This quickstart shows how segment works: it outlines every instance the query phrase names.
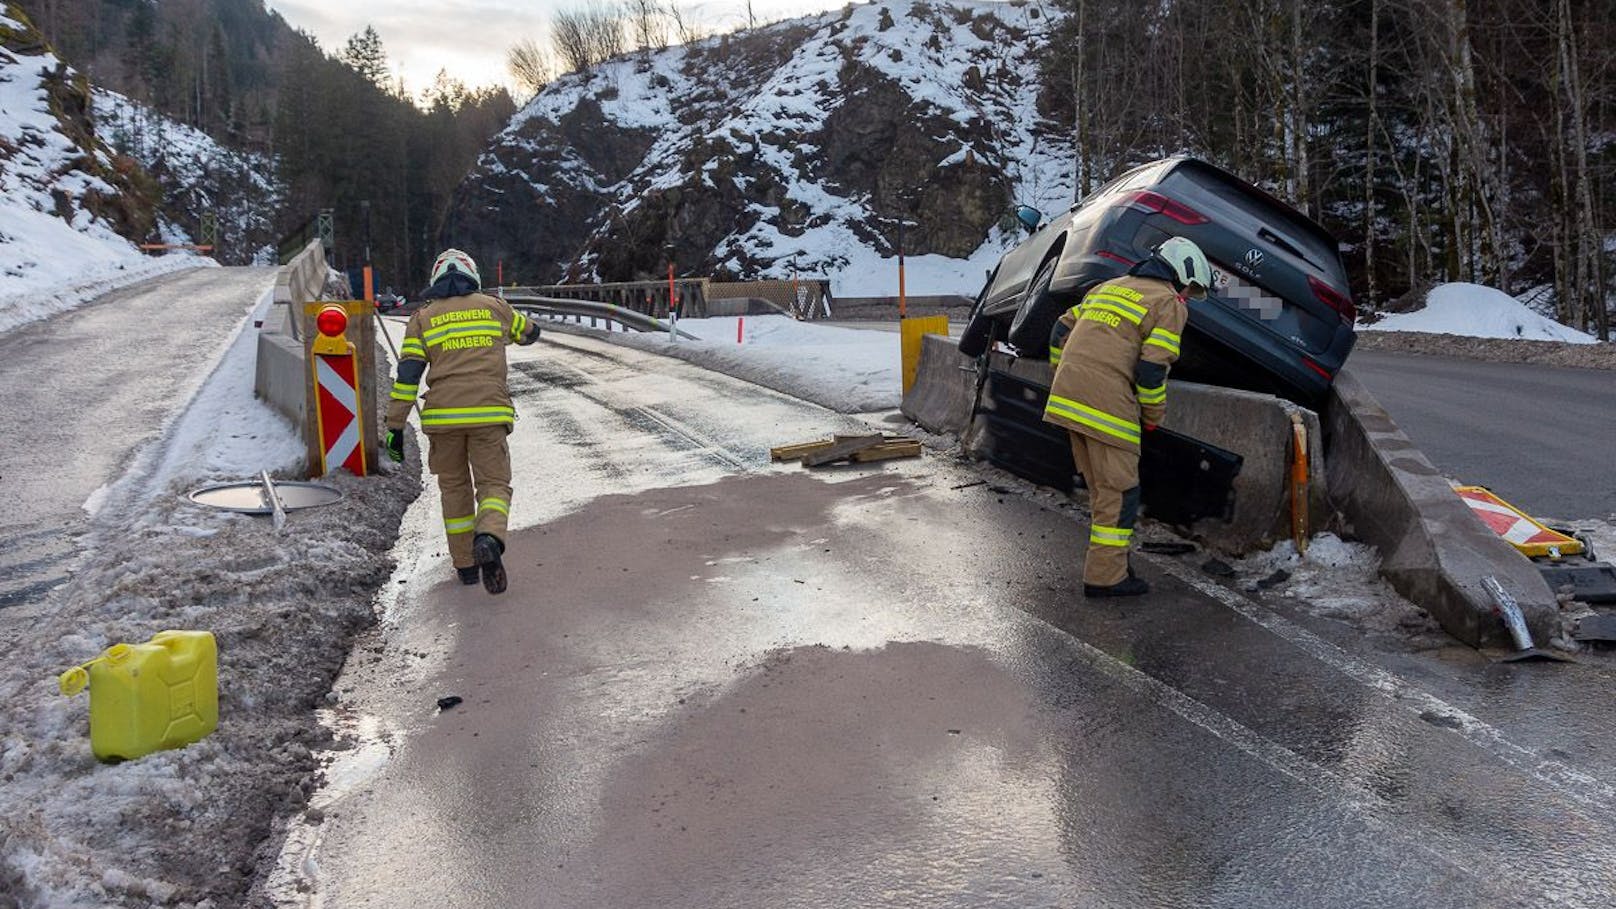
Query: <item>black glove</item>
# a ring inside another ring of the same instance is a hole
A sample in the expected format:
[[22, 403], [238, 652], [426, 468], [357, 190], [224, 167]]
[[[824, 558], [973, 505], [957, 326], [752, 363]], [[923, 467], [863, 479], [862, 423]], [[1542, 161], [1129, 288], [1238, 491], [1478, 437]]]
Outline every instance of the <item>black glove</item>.
[[525, 331], [517, 341], [519, 346], [527, 346], [536, 342], [539, 338], [540, 334], [540, 327], [530, 320]]
[[384, 446], [387, 451], [389, 458], [395, 462], [401, 463], [404, 459], [404, 431], [400, 429], [390, 429], [386, 433], [384, 439]]

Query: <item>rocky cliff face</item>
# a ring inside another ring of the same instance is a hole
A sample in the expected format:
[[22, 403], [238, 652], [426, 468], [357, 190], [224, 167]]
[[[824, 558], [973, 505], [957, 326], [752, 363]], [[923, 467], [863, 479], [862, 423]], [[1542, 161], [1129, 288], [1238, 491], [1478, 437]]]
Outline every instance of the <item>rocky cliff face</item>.
[[670, 243], [679, 272], [744, 278], [818, 272], [832, 277], [840, 293], [884, 292], [900, 235], [912, 261], [911, 292], [975, 292], [987, 267], [1019, 237], [1006, 214], [1019, 202], [1054, 211], [1072, 201], [1069, 156], [1060, 130], [1036, 114], [1037, 65], [1047, 26], [1036, 6], [1012, 4], [887, 1], [610, 62], [589, 73], [569, 75], [546, 89], [496, 139], [458, 191], [442, 238], [485, 259], [504, 259], [508, 276], [527, 284], [560, 280], [636, 280], [664, 275]]
[[86, 79], [55, 56], [39, 32], [19, 9], [9, 3], [0, 8], [0, 108], [5, 115], [0, 126], [0, 181], [7, 203], [51, 215], [79, 229], [101, 228], [130, 239], [144, 239], [155, 222], [159, 188], [135, 161], [114, 154], [98, 136], [91, 112], [91, 91]]

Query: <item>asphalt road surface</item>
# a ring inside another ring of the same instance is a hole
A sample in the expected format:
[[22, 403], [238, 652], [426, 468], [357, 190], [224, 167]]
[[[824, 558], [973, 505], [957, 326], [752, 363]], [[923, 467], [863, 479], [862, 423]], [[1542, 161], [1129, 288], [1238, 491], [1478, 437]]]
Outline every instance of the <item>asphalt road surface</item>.
[[156, 278], [109, 294], [80, 308], [0, 335], [0, 439], [0, 492], [6, 504], [0, 511], [0, 625], [23, 620], [18, 610], [37, 607], [73, 568], [77, 545], [90, 523], [85, 503], [124, 472], [141, 449], [161, 434], [206, 377], [196, 359], [215, 356], [275, 279], [274, 268], [204, 268]]
[[1412, 620], [1408, 630], [1373, 631], [1211, 581], [1195, 557], [1140, 556], [1136, 565], [1157, 593], [1135, 602], [1086, 602], [1080, 594], [1081, 513], [1049, 493], [1026, 493], [944, 456], [818, 472], [768, 462], [767, 447], [862, 427], [848, 418], [683, 363], [552, 333], [543, 344], [513, 352], [517, 408], [510, 592], [498, 599], [450, 580], [433, 491], [411, 512], [398, 552], [404, 565], [380, 630], [354, 652], [331, 723], [364, 734], [314, 797], [315, 821], [294, 829], [277, 892], [284, 905], [489, 907], [1108, 906], [1192, 907], [1609, 905], [1616, 888], [1616, 707], [1608, 668], [1494, 663]]
[[1512, 503], [1534, 515], [1567, 520], [1616, 518], [1616, 374], [1610, 371], [1489, 362], [1360, 349], [1352, 354], [1348, 364], [1415, 444], [1450, 478], [1488, 487]]

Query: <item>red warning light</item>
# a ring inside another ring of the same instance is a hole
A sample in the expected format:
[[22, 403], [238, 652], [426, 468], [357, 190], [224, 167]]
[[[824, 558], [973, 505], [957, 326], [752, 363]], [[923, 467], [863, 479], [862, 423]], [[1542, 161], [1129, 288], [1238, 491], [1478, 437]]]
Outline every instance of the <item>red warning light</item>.
[[319, 313], [316, 320], [317, 329], [323, 335], [330, 337], [341, 337], [345, 332], [347, 324], [347, 314], [341, 306], [334, 305], [323, 308]]

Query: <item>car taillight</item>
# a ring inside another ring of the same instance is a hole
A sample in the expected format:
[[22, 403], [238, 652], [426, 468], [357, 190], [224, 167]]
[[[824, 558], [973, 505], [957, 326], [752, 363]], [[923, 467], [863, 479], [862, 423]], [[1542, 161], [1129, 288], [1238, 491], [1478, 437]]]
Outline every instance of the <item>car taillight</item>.
[[1102, 249], [1096, 252], [1097, 256], [1114, 261], [1130, 268], [1138, 263], [1132, 260], [1107, 250]]
[[1304, 356], [1301, 361], [1308, 367], [1320, 375], [1328, 381], [1333, 380], [1332, 374], [1323, 367], [1309, 358]]
[[1182, 224], [1189, 225], [1196, 225], [1208, 223], [1208, 219], [1198, 212], [1174, 200], [1151, 191], [1138, 191], [1123, 197], [1120, 204], [1127, 205], [1138, 210], [1162, 214]]
[[1355, 305], [1350, 297], [1332, 288], [1313, 276], [1309, 276], [1308, 281], [1310, 288], [1318, 299], [1336, 311], [1344, 323], [1351, 325], [1355, 323], [1356, 315]]

